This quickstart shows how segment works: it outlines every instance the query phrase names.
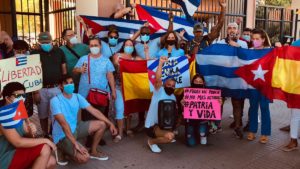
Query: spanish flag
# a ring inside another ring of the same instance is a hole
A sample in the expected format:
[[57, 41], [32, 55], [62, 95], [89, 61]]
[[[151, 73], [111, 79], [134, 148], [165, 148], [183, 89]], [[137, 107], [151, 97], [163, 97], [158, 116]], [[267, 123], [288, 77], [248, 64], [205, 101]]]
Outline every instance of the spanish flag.
[[235, 73], [241, 77], [249, 84], [260, 91], [267, 97], [272, 100], [277, 99], [285, 101], [287, 104], [288, 108], [300, 108], [300, 58], [300, 48], [291, 46], [286, 46], [274, 49], [263, 57], [249, 65], [244, 66], [238, 69]]
[[148, 77], [147, 65], [147, 61], [145, 60], [134, 61], [130, 60], [124, 60], [124, 59], [120, 61], [120, 68], [122, 85], [123, 99], [124, 101], [125, 115], [132, 113], [140, 112], [144, 112], [148, 110], [151, 100], [152, 94], [150, 91], [150, 87]]

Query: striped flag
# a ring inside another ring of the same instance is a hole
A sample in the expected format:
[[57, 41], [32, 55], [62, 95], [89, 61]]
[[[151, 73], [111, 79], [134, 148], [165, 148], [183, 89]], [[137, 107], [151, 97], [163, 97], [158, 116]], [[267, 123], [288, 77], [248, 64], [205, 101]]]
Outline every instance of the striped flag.
[[204, 49], [201, 53], [197, 54], [196, 58], [197, 64], [197, 72], [204, 76], [207, 87], [214, 88], [222, 90], [222, 95], [226, 97], [244, 98], [249, 97], [248, 90], [252, 90], [255, 88], [250, 85], [242, 78], [235, 74], [235, 71], [242, 66], [250, 64], [257, 60], [261, 58], [273, 49], [254, 50], [232, 47], [226, 44], [214, 44]]
[[187, 19], [193, 21], [193, 18], [192, 18], [194, 14], [197, 10], [200, 5], [201, 1], [202, 0], [170, 0], [174, 3], [179, 4], [177, 5], [181, 6], [182, 10], [184, 13]]
[[23, 124], [23, 120], [22, 119], [28, 118], [27, 112], [23, 101], [21, 99], [21, 101], [4, 106], [0, 108], [0, 123], [5, 129], [9, 129], [18, 127], [18, 126]]
[[264, 95], [271, 100], [276, 99], [282, 100], [286, 102], [288, 108], [300, 108], [300, 70], [300, 48], [291, 46], [285, 46], [281, 48], [275, 48], [270, 52], [260, 59], [252, 63], [253, 64], [246, 65], [238, 69], [235, 73], [241, 77], [250, 85], [251, 85], [261, 92]]
[[122, 88], [124, 104], [124, 109], [125, 107], [124, 113], [127, 115], [131, 113], [142, 112], [144, 112], [148, 110], [150, 103], [152, 95], [150, 92], [149, 87], [148, 75], [147, 70], [147, 61], [145, 60], [131, 61], [133, 60], [121, 60], [120, 63], [120, 69], [122, 78]]
[[[189, 64], [188, 60], [186, 56], [183, 56], [179, 57], [172, 57], [167, 60], [169, 61], [165, 63], [162, 69], [162, 80], [163, 82], [169, 78], [173, 78], [176, 80], [176, 84], [175, 88], [180, 88], [189, 87], [190, 85], [190, 77]], [[155, 78], [155, 73], [157, 70], [159, 60], [149, 60], [147, 63], [149, 80], [150, 86], [150, 91], [153, 91], [156, 77]]]
[[[150, 25], [150, 29], [152, 34], [150, 39], [156, 39], [154, 38], [160, 37], [165, 34], [168, 28], [169, 22], [169, 18], [167, 13], [159, 11], [153, 8], [147, 6], [141, 5], [136, 5], [136, 10], [139, 20], [146, 21], [148, 21]], [[173, 29], [178, 32], [179, 31], [183, 29], [187, 32], [184, 35], [185, 39], [192, 40], [194, 36], [193, 33], [193, 26], [194, 24], [186, 20], [186, 19], [175, 16], [174, 15]]]
[[16, 57], [16, 66], [22, 66], [27, 64], [27, 56], [19, 56], [21, 57]]
[[142, 27], [145, 22], [143, 21], [128, 20], [118, 19], [106, 18], [102, 17], [86, 16], [83, 15], [81, 16], [87, 26], [92, 29], [93, 34], [98, 36], [99, 38], [103, 38], [107, 37], [108, 31], [108, 29], [107, 29], [109, 25], [115, 25], [117, 28], [119, 32], [119, 41], [121, 42], [127, 39], [131, 39], [129, 38]]

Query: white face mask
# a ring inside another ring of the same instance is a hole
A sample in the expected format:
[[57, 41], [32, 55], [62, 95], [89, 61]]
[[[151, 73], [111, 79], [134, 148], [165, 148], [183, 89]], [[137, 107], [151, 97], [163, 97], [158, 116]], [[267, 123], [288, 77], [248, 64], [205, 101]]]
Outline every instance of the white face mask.
[[69, 40], [72, 45], [73, 43], [73, 45], [78, 43], [78, 40], [76, 36], [74, 36]]
[[16, 97], [13, 101], [13, 103], [19, 102], [19, 101], [23, 100], [24, 103], [26, 99], [26, 97], [25, 99], [22, 95], [21, 97], [17, 98]]
[[98, 47], [91, 47], [90, 50], [93, 55], [99, 54], [100, 52], [100, 48]]

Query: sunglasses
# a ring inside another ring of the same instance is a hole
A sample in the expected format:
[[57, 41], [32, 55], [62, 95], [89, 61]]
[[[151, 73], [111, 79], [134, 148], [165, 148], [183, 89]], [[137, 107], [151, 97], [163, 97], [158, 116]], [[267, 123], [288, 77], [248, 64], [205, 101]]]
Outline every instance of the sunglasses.
[[109, 38], [114, 39], [118, 39], [120, 37], [116, 36], [109, 36]]
[[150, 33], [141, 33], [141, 35], [150, 35]]
[[26, 94], [25, 93], [23, 94], [13, 94], [10, 96], [14, 96], [16, 98], [20, 98], [22, 96], [24, 98], [26, 98]]

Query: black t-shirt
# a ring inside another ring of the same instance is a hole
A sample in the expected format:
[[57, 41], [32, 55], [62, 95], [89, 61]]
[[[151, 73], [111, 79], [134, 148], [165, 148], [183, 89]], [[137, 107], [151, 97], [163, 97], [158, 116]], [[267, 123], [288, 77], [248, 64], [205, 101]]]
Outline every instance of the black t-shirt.
[[43, 84], [44, 86], [58, 84], [63, 72], [62, 71], [62, 64], [64, 64], [66, 63], [66, 59], [63, 51], [59, 48], [54, 46], [52, 50], [49, 52], [45, 52], [42, 50], [34, 51], [33, 50], [31, 54], [40, 54], [40, 58], [42, 66], [43, 76]]

